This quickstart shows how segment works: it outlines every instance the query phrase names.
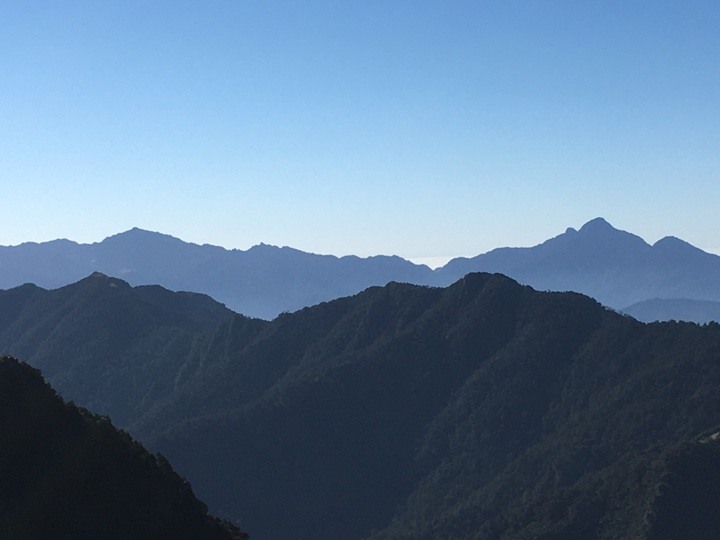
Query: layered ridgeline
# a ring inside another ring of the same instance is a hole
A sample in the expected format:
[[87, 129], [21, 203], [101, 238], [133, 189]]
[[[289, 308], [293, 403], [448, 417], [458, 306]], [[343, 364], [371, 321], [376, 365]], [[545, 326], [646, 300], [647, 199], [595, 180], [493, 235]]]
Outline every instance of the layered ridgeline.
[[379, 256], [362, 259], [354, 256], [340, 257], [311, 254], [287, 247], [282, 248], [261, 244], [246, 250], [228, 250], [216, 246], [187, 243], [171, 236], [135, 228], [93, 244], [79, 244], [65, 239], [42, 243], [28, 243], [11, 247], [0, 247], [0, 289], [31, 283], [46, 288], [56, 288], [73, 283], [96, 271], [125, 280], [133, 285], [158, 284], [171, 290], [198, 292], [208, 294], [237, 312], [250, 316], [271, 319], [283, 311], [292, 311], [327, 300], [356, 293], [372, 285], [384, 284], [393, 280], [417, 283], [424, 282], [432, 272], [428, 267], [416, 265], [398, 257]]
[[10, 539], [70, 538], [75, 539], [119, 539], [184, 538], [222, 540], [240, 539], [248, 537], [234, 526], [208, 515], [206, 506], [195, 498], [189, 485], [176, 474], [164, 458], [151, 455], [126, 434], [118, 431], [106, 419], [64, 403], [43, 380], [38, 371], [9, 357], [0, 357], [0, 497], [0, 537]]
[[[605, 305], [619, 309], [650, 299], [683, 299], [687, 301], [720, 301], [720, 257], [706, 253], [676, 238], [666, 237], [651, 245], [635, 235], [616, 229], [598, 217], [577, 230], [572, 229], [539, 245], [528, 248], [499, 248], [473, 258], [459, 258], [436, 270], [395, 257], [382, 256], [366, 258], [316, 255], [285, 247], [281, 248], [261, 244], [246, 251], [187, 243], [167, 235], [134, 229], [93, 244], [79, 244], [65, 240], [0, 248], [0, 288], [12, 288], [28, 282], [50, 289], [73, 283], [96, 271], [125, 280], [134, 285], [158, 284], [170, 289], [206, 293], [239, 313], [270, 320], [283, 311], [292, 311], [393, 281], [440, 286], [447, 286], [471, 271], [499, 272], [541, 290], [576, 291], [593, 297]], [[654, 312], [651, 305], [643, 306], [643, 317], [679, 319], [689, 311], [685, 305], [674, 311], [672, 304], [666, 304]], [[696, 305], [689, 312], [701, 321], [711, 320], [716, 314]]]
[[63, 395], [98, 413], [110, 416], [117, 425], [125, 426], [158, 400], [170, 394], [177, 385], [201, 368], [205, 357], [205, 348], [219, 322], [235, 317], [234, 313], [205, 295], [172, 292], [157, 286], [131, 287], [127, 282], [96, 273], [77, 283], [50, 291], [29, 284], [0, 293], [0, 353], [9, 353], [30, 363], [41, 370], [45, 378]]
[[[656, 299], [675, 299], [720, 301], [720, 257], [703, 251], [677, 238], [666, 237], [651, 245], [636, 235], [615, 229], [601, 217], [587, 223], [578, 230], [570, 228], [564, 233], [532, 248], [500, 248], [470, 259], [461, 258], [453, 260], [435, 273], [440, 282], [450, 282], [469, 272], [481, 271], [502, 273], [537, 289], [558, 291], [569, 290], [583, 293], [596, 299], [604, 305], [617, 309], [622, 309], [645, 300]], [[667, 303], [659, 315], [673, 315]], [[651, 319], [650, 306], [646, 306], [644, 316]]]
[[[715, 538], [720, 522], [720, 325], [665, 323], [647, 325], [605, 309], [592, 299], [573, 293], [540, 293], [500, 275], [472, 274], [445, 289], [394, 283], [276, 318], [272, 323], [224, 314], [213, 329], [200, 329], [185, 351], [179, 349], [155, 365], [159, 388], [142, 406], [123, 413], [132, 434], [170, 459], [215, 513], [244, 525], [256, 539], [404, 538]], [[148, 307], [142, 300], [143, 290], [103, 276], [95, 276], [72, 287], [99, 291], [94, 301], [107, 306], [116, 305], [118, 292], [137, 317]], [[124, 354], [112, 353], [112, 341], [94, 340], [95, 362], [102, 367], [112, 358], [107, 376], [120, 386], [137, 376], [138, 364], [123, 370]], [[50, 324], [15, 334], [16, 343], [50, 343], [62, 358], [72, 358]], [[96, 401], [103, 396], [84, 385], [65, 396], [82, 404], [87, 391]], [[32, 304], [15, 300], [15, 312], [32, 319]], [[110, 386], [100, 369], [97, 384]], [[7, 336], [8, 320], [3, 320], [0, 335]], [[5, 342], [0, 349], [12, 350], [13, 344]], [[67, 334], [74, 319], [65, 320]]]

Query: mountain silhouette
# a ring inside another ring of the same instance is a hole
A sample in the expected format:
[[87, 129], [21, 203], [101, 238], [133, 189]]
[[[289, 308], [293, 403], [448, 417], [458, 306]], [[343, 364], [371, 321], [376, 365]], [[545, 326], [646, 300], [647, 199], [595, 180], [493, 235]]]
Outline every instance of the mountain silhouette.
[[79, 244], [66, 240], [41, 243], [28, 243], [12, 247], [0, 247], [0, 288], [6, 289], [29, 283], [46, 288], [56, 288], [73, 283], [95, 271], [125, 280], [133, 285], [160, 285], [171, 290], [200, 292], [210, 295], [239, 313], [269, 319], [284, 311], [292, 311], [327, 300], [356, 293], [372, 285], [382, 285], [393, 280], [416, 282], [427, 281], [432, 272], [428, 267], [417, 265], [395, 256], [378, 256], [365, 259], [353, 256], [340, 257], [312, 254], [286, 247], [281, 248], [262, 244], [243, 251], [184, 242], [171, 236], [135, 228], [93, 244]]
[[[0, 294], [1, 328], [17, 328], [13, 342], [64, 360], [53, 364], [58, 379], [66, 367], [77, 374], [95, 365], [93, 375], [62, 394], [84, 406], [86, 398], [113, 403], [125, 427], [151, 449], [165, 454], [216, 515], [242, 523], [258, 539], [417, 538], [677, 538], [677, 531], [693, 531], [692, 538], [715, 538], [720, 514], [720, 434], [720, 324], [643, 323], [612, 311], [581, 294], [539, 292], [499, 274], [470, 274], [446, 288], [393, 283], [264, 321], [218, 310], [214, 322], [203, 325], [191, 319], [195, 304], [214, 314], [218, 306], [205, 296], [169, 292], [156, 287], [134, 287], [98, 274], [55, 292], [27, 286]], [[122, 401], [109, 390], [114, 384], [143, 396], [140, 405]], [[79, 364], [70, 360], [83, 332], [92, 346]], [[126, 346], [142, 336], [142, 350]], [[52, 299], [55, 315], [42, 319]], [[157, 384], [150, 389], [137, 382], [149, 379]], [[0, 343], [0, 349], [12, 351], [13, 344]], [[15, 327], [15, 320], [38, 322]]]
[[577, 230], [570, 228], [564, 233], [532, 248], [500, 248], [470, 259], [462, 258], [452, 260], [444, 267], [435, 272], [440, 283], [450, 282], [469, 272], [481, 271], [502, 273], [540, 290], [571, 290], [591, 296], [607, 306], [619, 309], [641, 301], [656, 298], [706, 300], [720, 301], [720, 257], [704, 252], [677, 238], [666, 237], [651, 245], [636, 235], [616, 229], [601, 218], [596, 218]]
[[[667, 236], [651, 246], [639, 237], [614, 228], [602, 218], [595, 218], [576, 230], [570, 227], [562, 234], [531, 248], [499, 248], [472, 258], [456, 258], [434, 271], [395, 256], [360, 257], [351, 256], [339, 257], [306, 253], [295, 249], [261, 244], [244, 251], [184, 242], [171, 236], [135, 228], [93, 244], [79, 244], [66, 240], [0, 247], [0, 288], [12, 288], [29, 282], [50, 289], [72, 284], [95, 271], [125, 280], [132, 285], [158, 284], [171, 290], [200, 292], [211, 296], [231, 309], [248, 316], [271, 319], [279, 314], [359, 292], [370, 286], [384, 285], [392, 281], [445, 287], [471, 272], [498, 272], [541, 290], [574, 291], [592, 296], [605, 305], [620, 309], [651, 298], [720, 301], [720, 257], [704, 252], [677, 238]], [[658, 313], [656, 318], [665, 318], [667, 313]], [[669, 317], [680, 319], [681, 313]]]

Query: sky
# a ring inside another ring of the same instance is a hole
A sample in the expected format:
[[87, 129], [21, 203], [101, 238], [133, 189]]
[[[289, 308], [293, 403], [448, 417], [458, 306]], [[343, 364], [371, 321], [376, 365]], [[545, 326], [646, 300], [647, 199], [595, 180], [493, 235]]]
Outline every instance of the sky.
[[393, 254], [427, 262], [478, 254], [499, 246], [531, 246], [599, 216], [652, 242], [671, 234], [709, 251], [720, 253], [720, 1], [493, 1], [351, 0], [337, 1], [173, 0], [108, 2], [8, 0], [0, 3], [0, 198], [4, 209], [0, 245], [65, 238], [88, 243], [134, 227], [162, 232], [193, 242], [245, 249], [261, 242], [328, 254]]

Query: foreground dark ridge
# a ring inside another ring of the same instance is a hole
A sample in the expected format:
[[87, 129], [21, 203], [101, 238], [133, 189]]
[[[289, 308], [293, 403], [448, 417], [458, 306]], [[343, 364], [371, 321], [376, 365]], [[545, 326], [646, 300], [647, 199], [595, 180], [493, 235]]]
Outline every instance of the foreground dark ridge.
[[[68, 399], [103, 398], [94, 388], [116, 384], [144, 396], [140, 405], [110, 398], [139, 440], [168, 456], [216, 514], [244, 524], [255, 539], [422, 538], [680, 538], [676, 531], [692, 531], [691, 538], [714, 538], [720, 522], [717, 434], [720, 429], [720, 325], [646, 324], [608, 310], [580, 294], [538, 292], [500, 275], [471, 274], [447, 288], [434, 288], [392, 283], [265, 322], [217, 310], [207, 297], [139, 287], [98, 275], [56, 292], [24, 287], [0, 296], [8, 310], [0, 323], [0, 336], [13, 336], [12, 347], [21, 345], [53, 365], [59, 378], [65, 369], [93, 374]], [[218, 317], [212, 325], [186, 321], [199, 308]]]
[[530, 248], [499, 248], [472, 258], [457, 258], [435, 271], [397, 257], [380, 256], [363, 259], [354, 256], [340, 257], [317, 255], [290, 248], [259, 245], [245, 251], [187, 243], [167, 235], [135, 229], [113, 236], [94, 244], [79, 244], [65, 240], [0, 248], [0, 288], [11, 288], [27, 282], [52, 289], [72, 283], [96, 271], [126, 280], [133, 285], [158, 284], [173, 290], [186, 290], [208, 294], [237, 312], [270, 320], [279, 314], [359, 292], [367, 287], [395, 281], [446, 287], [468, 273], [481, 271], [502, 273], [540, 290], [575, 291], [592, 296], [605, 305], [619, 310], [649, 299], [685, 299], [679, 307], [646, 305], [641, 309], [644, 319], [680, 319], [687, 315], [706, 322], [717, 316], [717, 311], [708, 311], [700, 305], [688, 309], [687, 302], [720, 301], [720, 257], [704, 252], [677, 238], [667, 236], [651, 246], [638, 236], [616, 229], [599, 217], [577, 229], [569, 228], [562, 234]]
[[164, 458], [152, 456], [126, 434], [116, 430], [107, 419], [65, 403], [45, 384], [38, 371], [9, 357], [0, 357], [0, 518], [0, 537], [10, 539], [64, 538], [80, 539], [119, 538], [129, 539], [178, 538], [220, 540], [244, 539], [248, 536], [234, 526], [208, 515], [206, 506], [195, 498], [189, 485], [176, 474]]

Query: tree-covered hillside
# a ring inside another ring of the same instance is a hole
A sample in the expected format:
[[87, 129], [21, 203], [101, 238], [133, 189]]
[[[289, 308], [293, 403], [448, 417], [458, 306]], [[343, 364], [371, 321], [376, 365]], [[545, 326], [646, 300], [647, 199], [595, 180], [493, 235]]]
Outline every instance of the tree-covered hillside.
[[[179, 339], [174, 354], [143, 355], [135, 346], [113, 352], [113, 343], [134, 343], [135, 335], [148, 351], [168, 351], [163, 332], [144, 334], [136, 328], [122, 340], [92, 338], [114, 333], [123, 319], [96, 317], [90, 338], [96, 348], [96, 385], [135, 388], [130, 384], [149, 364], [158, 376], [158, 391], [120, 415], [130, 419], [128, 429], [152, 449], [162, 451], [217, 514], [244, 524], [255, 539], [395, 538], [682, 538], [677, 531], [692, 530], [693, 538], [714, 538], [719, 514], [717, 433], [720, 432], [720, 324], [644, 323], [606, 309], [585, 295], [539, 292], [499, 274], [470, 274], [446, 289], [394, 283], [282, 316], [269, 323], [222, 312], [214, 324], [188, 327]], [[146, 290], [97, 276], [77, 285], [90, 306], [116, 305], [118, 293], [128, 303], [120, 311], [145, 322], [140, 327], [165, 328], [165, 305], [179, 300], [171, 292], [153, 289], [155, 303], [146, 303]], [[77, 342], [57, 337], [73, 334], [73, 321], [88, 323], [83, 318], [61, 317], [63, 333], [54, 324], [29, 326], [15, 336], [16, 343], [45, 343], [47, 357], [71, 358]], [[78, 385], [66, 397], [83, 403], [82, 397], [102, 398], [102, 394]], [[30, 317], [29, 301], [15, 298], [17, 312]], [[70, 295], [60, 311], [70, 313], [76, 295]], [[60, 374], [63, 368], [78, 369], [73, 362], [56, 362]], [[9, 317], [0, 326], [17, 328]]]
[[206, 506], [195, 498], [189, 485], [176, 474], [164, 458], [153, 456], [125, 433], [117, 431], [107, 419], [63, 402], [43, 380], [38, 371], [9, 357], [0, 357], [0, 505], [0, 539], [117, 539], [132, 540], [170, 538], [223, 540], [247, 538], [237, 527], [208, 515]]
[[[674, 469], [700, 462], [716, 463], [715, 442], [697, 442], [720, 425], [720, 327], [673, 323], [646, 325], [608, 310], [585, 296], [566, 293], [540, 293], [499, 275], [474, 274], [445, 289], [393, 284], [281, 317], [250, 340], [242, 324], [224, 323], [226, 329], [216, 335], [214, 364], [196, 380], [188, 383], [134, 427], [153, 445], [173, 458], [215, 509], [242, 521], [261, 538], [567, 538], [669, 537], [665, 501], [677, 497], [683, 482], [667, 482]], [[715, 521], [709, 517], [696, 523], [699, 537], [713, 537]], [[671, 519], [676, 529], [688, 526], [689, 515], [679, 512]], [[720, 497], [705, 503], [720, 511]]]
[[205, 295], [186, 293], [174, 293], [157, 286], [130, 287], [126, 282], [96, 273], [77, 283], [50, 291], [31, 285], [0, 292], [0, 354], [11, 354], [42, 370], [44, 376], [61, 394], [98, 413], [110, 416], [117, 425], [123, 426], [134, 420], [159, 399], [166, 397], [184, 379], [191, 376], [202, 362], [205, 343], [219, 323], [234, 316], [233, 312]]

